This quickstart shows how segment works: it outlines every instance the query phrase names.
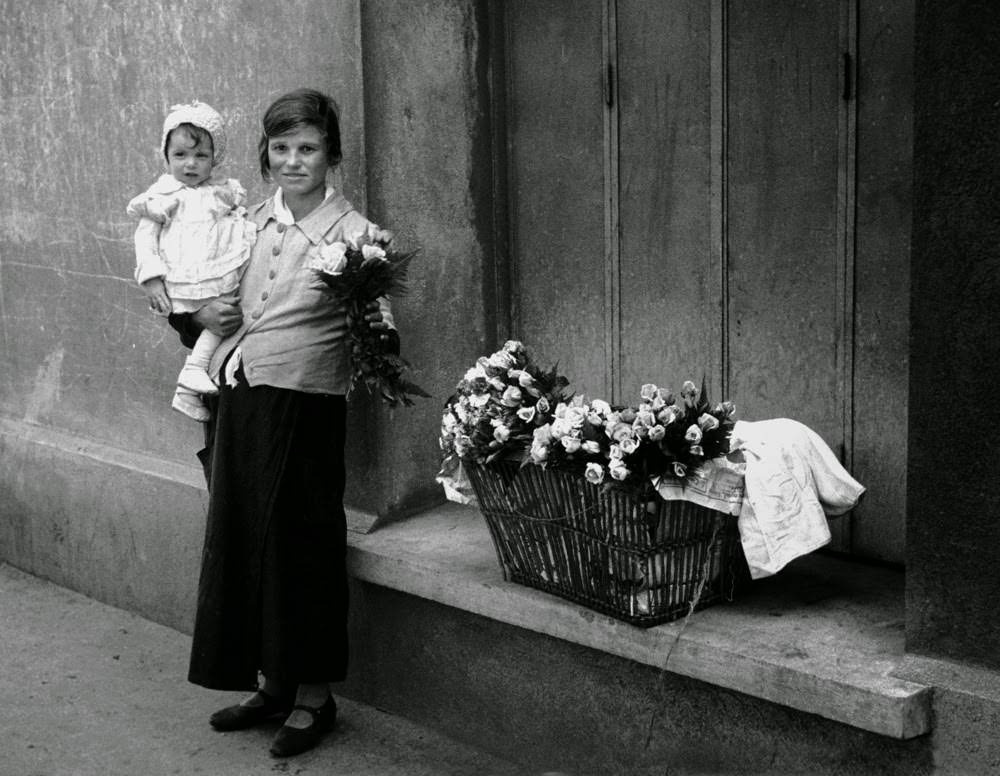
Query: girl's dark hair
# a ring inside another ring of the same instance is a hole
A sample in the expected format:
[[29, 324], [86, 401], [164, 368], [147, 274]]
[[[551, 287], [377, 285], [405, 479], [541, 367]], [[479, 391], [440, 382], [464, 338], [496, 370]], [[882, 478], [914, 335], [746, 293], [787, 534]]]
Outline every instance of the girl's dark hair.
[[185, 123], [180, 124], [176, 127], [168, 132], [164, 139], [163, 152], [164, 158], [169, 161], [167, 153], [171, 137], [176, 133], [186, 135], [192, 149], [202, 141], [206, 141], [214, 156], [214, 142], [211, 133], [205, 129], [190, 123]]
[[276, 99], [267, 109], [262, 120], [263, 131], [258, 146], [261, 175], [265, 180], [269, 180], [268, 140], [272, 137], [288, 133], [303, 125], [313, 126], [324, 134], [326, 145], [326, 154], [331, 167], [339, 164], [342, 158], [341, 140], [339, 122], [339, 109], [335, 101], [327, 95], [312, 89], [298, 89]]

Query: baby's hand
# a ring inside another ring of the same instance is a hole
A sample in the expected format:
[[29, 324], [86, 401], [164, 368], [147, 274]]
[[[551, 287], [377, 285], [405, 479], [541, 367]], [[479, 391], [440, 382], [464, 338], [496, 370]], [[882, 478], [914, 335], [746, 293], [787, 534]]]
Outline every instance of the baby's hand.
[[238, 202], [238, 198], [237, 193], [225, 187], [219, 186], [221, 187], [216, 188], [215, 193], [217, 200], [225, 207], [227, 212], [237, 206]]
[[156, 277], [143, 282], [142, 286], [148, 300], [150, 310], [157, 315], [168, 316], [172, 311], [172, 306], [162, 278]]
[[150, 200], [145, 203], [145, 208], [147, 217], [165, 226], [169, 224], [178, 207], [178, 199], [172, 198], [163, 203], [154, 200]]

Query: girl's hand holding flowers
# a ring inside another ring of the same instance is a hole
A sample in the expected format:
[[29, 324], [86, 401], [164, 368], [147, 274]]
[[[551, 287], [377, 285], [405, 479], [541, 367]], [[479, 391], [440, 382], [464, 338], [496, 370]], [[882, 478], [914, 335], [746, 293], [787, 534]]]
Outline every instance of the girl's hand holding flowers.
[[[381, 332], [387, 332], [391, 327], [384, 320], [380, 305], [377, 300], [366, 303], [364, 319], [369, 325], [370, 329]], [[390, 339], [388, 334], [382, 333], [379, 338], [382, 342], [386, 342]]]

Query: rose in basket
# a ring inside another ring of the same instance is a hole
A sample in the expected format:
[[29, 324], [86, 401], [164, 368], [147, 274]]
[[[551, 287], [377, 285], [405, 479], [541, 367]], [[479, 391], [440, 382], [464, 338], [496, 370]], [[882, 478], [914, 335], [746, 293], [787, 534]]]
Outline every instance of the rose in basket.
[[412, 396], [430, 397], [427, 392], [404, 376], [410, 365], [397, 354], [388, 351], [379, 332], [371, 329], [364, 319], [366, 305], [382, 297], [398, 297], [405, 293], [408, 267], [417, 251], [401, 252], [389, 250], [388, 241], [378, 239], [388, 233], [363, 234], [349, 243], [339, 242], [321, 245], [318, 254], [305, 265], [316, 272], [319, 282], [324, 283], [347, 309], [351, 354], [352, 377], [350, 390], [363, 383], [371, 393], [377, 392], [389, 406], [413, 406]]
[[574, 471], [584, 475], [593, 483], [596, 470], [594, 465], [601, 465], [609, 459], [610, 442], [605, 432], [609, 418], [614, 417], [614, 412], [608, 403], [600, 399], [588, 400], [582, 396], [574, 396], [569, 401], [558, 404], [554, 409], [551, 420], [535, 429], [529, 453], [530, 461], [537, 465]]
[[440, 439], [443, 461], [438, 478], [451, 499], [468, 503], [471, 499], [471, 492], [461, 467], [461, 461], [484, 464], [504, 457], [524, 462], [537, 429], [550, 422], [555, 408], [567, 398], [568, 379], [558, 374], [556, 367], [544, 370], [537, 365], [521, 341], [509, 340], [498, 351], [478, 359], [476, 365], [469, 369], [456, 387], [456, 393], [447, 401], [442, 417]]

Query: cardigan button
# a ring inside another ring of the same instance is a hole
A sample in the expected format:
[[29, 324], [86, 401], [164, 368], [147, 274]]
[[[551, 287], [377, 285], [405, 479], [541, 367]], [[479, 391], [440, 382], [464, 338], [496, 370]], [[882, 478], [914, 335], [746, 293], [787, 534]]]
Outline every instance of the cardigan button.
[[272, 249], [272, 255], [275, 256], [279, 256], [281, 253], [281, 248], [279, 245], [275, 245]]
[[265, 291], [261, 294], [261, 301], [266, 301], [268, 297], [268, 293], [269, 292]]
[[260, 318], [262, 314], [260, 310], [256, 310], [251, 313], [251, 317], [256, 320]]
[[285, 224], [279, 222], [277, 225], [277, 230], [279, 234], [284, 232], [286, 227]]
[[268, 274], [268, 278], [272, 280], [276, 277], [276, 271], [272, 269], [273, 270], [270, 270]]

